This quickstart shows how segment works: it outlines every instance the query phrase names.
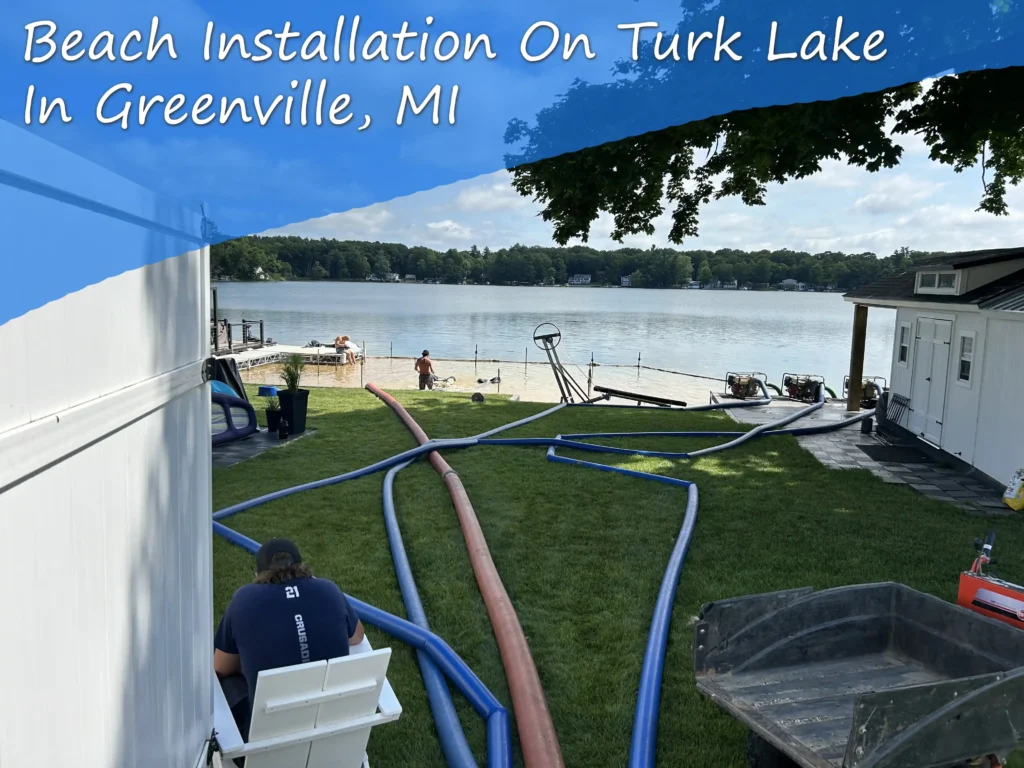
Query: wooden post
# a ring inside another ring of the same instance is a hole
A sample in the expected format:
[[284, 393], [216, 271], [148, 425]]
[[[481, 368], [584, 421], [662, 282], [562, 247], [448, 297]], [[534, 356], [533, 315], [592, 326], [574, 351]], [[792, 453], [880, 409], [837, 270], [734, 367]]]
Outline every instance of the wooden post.
[[497, 372], [497, 393], [500, 394], [500, 388], [501, 382], [500, 369], [498, 369]]
[[479, 345], [475, 345], [474, 354], [474, 371], [476, 372], [477, 368], [478, 346]]
[[851, 351], [847, 408], [847, 412], [858, 412], [861, 408], [861, 401], [863, 390], [864, 354], [865, 353], [868, 310], [868, 306], [857, 304], [854, 309], [853, 333]]
[[394, 341], [390, 342], [389, 355], [389, 359], [393, 358], [393, 342]]
[[214, 329], [214, 348], [215, 352], [219, 352], [220, 348], [220, 328], [218, 318], [217, 289], [213, 287], [212, 292], [213, 327]]
[[528, 370], [528, 347], [527, 347], [525, 348], [524, 349], [524, 372]]

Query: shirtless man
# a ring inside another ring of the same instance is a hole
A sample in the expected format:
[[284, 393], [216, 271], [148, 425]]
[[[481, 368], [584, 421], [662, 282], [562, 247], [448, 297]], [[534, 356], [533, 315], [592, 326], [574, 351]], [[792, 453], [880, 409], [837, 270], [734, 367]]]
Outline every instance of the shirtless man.
[[431, 377], [435, 374], [428, 350], [423, 350], [421, 358], [417, 359], [414, 365], [414, 369], [419, 373], [419, 389], [421, 390], [433, 388]]

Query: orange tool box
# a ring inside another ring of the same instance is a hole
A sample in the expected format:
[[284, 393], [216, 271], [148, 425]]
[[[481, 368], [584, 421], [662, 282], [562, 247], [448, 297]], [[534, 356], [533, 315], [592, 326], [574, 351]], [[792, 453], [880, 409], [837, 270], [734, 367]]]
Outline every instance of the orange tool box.
[[1024, 587], [998, 579], [983, 572], [984, 566], [994, 562], [991, 556], [992, 547], [994, 543], [994, 532], [989, 532], [985, 541], [975, 539], [975, 547], [979, 553], [970, 570], [961, 574], [957, 601], [959, 605], [983, 615], [1006, 623], [1024, 630]]

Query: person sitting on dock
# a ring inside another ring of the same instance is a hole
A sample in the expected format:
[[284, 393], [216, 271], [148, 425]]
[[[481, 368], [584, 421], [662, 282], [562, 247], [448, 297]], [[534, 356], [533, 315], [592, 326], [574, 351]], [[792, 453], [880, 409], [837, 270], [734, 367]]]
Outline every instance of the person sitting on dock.
[[351, 338], [347, 335], [336, 337], [335, 342], [335, 347], [337, 354], [346, 354], [346, 361], [350, 364], [356, 364], [356, 353], [361, 350], [349, 339]]
[[245, 585], [235, 592], [221, 619], [214, 641], [214, 668], [243, 738], [248, 739], [248, 729], [259, 671], [346, 656], [350, 647], [362, 642], [364, 634], [362, 625], [342, 590], [330, 579], [315, 578], [293, 542], [285, 539], [273, 539], [262, 545], [256, 555], [256, 574], [253, 583]]
[[433, 377], [435, 374], [433, 367], [432, 361], [429, 357], [429, 350], [423, 350], [422, 355], [414, 364], [414, 369], [418, 372], [419, 376], [418, 384], [420, 390], [433, 389]]

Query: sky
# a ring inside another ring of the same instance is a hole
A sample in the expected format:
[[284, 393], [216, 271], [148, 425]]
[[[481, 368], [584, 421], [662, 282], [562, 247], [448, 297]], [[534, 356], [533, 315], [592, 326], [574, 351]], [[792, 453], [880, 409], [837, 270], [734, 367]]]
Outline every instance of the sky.
[[[597, 248], [668, 246], [690, 249], [735, 248], [745, 250], [786, 248], [814, 253], [828, 250], [855, 253], [868, 251], [884, 257], [903, 246], [922, 251], [959, 251], [1024, 245], [1024, 188], [1008, 189], [1009, 215], [999, 217], [976, 211], [983, 191], [979, 167], [959, 173], [928, 158], [928, 148], [918, 137], [897, 137], [905, 152], [898, 168], [871, 173], [838, 161], [826, 161], [821, 172], [806, 179], [769, 186], [765, 206], [749, 207], [736, 198], [712, 202], [702, 209], [698, 236], [675, 246], [668, 242], [670, 208], [655, 220], [655, 234], [625, 237], [621, 244], [611, 239], [612, 218], [604, 213], [592, 226], [588, 245]], [[317, 238], [393, 242], [444, 250], [487, 246], [493, 250], [517, 244], [552, 246], [552, 226], [539, 217], [543, 206], [520, 195], [511, 186], [509, 172], [501, 171], [382, 203], [313, 219], [266, 232]]]

